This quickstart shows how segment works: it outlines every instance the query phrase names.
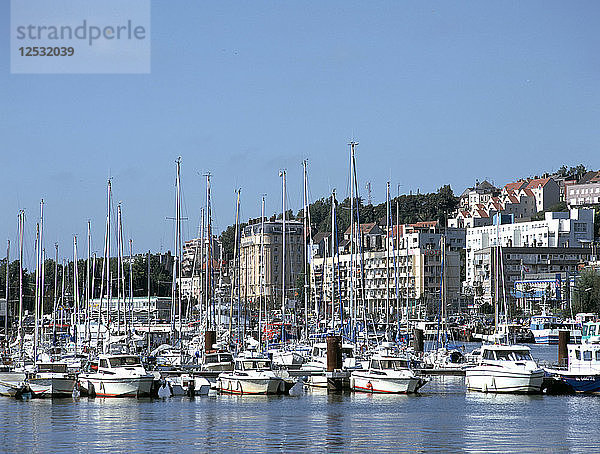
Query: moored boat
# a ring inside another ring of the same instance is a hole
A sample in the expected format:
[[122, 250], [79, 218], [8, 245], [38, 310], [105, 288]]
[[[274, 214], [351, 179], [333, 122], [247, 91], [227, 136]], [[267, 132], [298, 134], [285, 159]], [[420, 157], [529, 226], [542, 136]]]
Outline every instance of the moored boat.
[[544, 371], [538, 367], [532, 357], [529, 347], [518, 345], [504, 345], [494, 344], [492, 345], [483, 345], [480, 350], [479, 363], [466, 369], [466, 386], [468, 390], [498, 393], [537, 393], [541, 392], [544, 375]]
[[99, 356], [98, 361], [91, 364], [91, 372], [80, 374], [79, 381], [81, 389], [89, 395], [95, 395], [99, 397], [136, 397], [150, 395], [154, 375], [148, 374], [142, 365], [139, 357], [132, 355], [103, 355]]
[[220, 392], [234, 394], [283, 394], [285, 391], [285, 384], [283, 379], [277, 376], [272, 369], [271, 361], [266, 358], [251, 358], [241, 357], [236, 358], [233, 371], [226, 371], [221, 373], [217, 380], [217, 387]]

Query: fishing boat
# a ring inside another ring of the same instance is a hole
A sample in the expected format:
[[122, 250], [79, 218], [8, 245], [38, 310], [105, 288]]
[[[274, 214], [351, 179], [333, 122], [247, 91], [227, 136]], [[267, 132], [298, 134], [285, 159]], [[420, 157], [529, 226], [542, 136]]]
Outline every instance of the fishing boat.
[[479, 364], [466, 368], [466, 386], [468, 390], [498, 393], [540, 393], [545, 371], [539, 367], [532, 357], [530, 347], [518, 345], [509, 345], [491, 344], [480, 347]]
[[[571, 344], [567, 345], [567, 368], [545, 368], [547, 373], [567, 384], [570, 389], [578, 393], [600, 393], [600, 343], [593, 343], [585, 340], [580, 344]], [[584, 334], [589, 326], [584, 325]]]
[[217, 389], [223, 393], [236, 394], [283, 394], [285, 391], [285, 384], [283, 379], [277, 376], [272, 369], [272, 364], [270, 360], [266, 358], [254, 357], [241, 357], [235, 359], [234, 370], [222, 372], [218, 377], [217, 382]]
[[95, 395], [99, 397], [137, 397], [151, 394], [150, 393], [154, 376], [146, 372], [140, 361], [139, 357], [132, 355], [108, 355], [104, 354], [99, 356], [98, 361], [91, 364], [91, 371], [80, 375], [79, 380], [80, 386], [84, 392], [90, 395]]
[[375, 353], [371, 358], [369, 362], [369, 366], [367, 370], [359, 370], [353, 371], [350, 380], [351, 389], [359, 392], [382, 393], [414, 393], [427, 383], [427, 380], [415, 374], [410, 368], [410, 360], [393, 354], [389, 349], [384, 349], [383, 351]]

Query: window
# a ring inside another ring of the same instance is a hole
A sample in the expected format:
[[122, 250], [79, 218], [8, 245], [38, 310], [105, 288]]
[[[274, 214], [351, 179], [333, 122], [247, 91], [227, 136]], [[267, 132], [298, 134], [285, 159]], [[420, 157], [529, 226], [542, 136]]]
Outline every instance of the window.
[[581, 360], [581, 354], [580, 350], [575, 350], [575, 355], [577, 360]]
[[596, 361], [600, 361], [600, 350], [596, 350], [595, 355], [595, 359]]
[[592, 359], [592, 352], [590, 351], [584, 351], [583, 353], [583, 357], [584, 361], [591, 361]]
[[590, 325], [589, 328], [589, 336], [593, 336], [596, 335], [596, 325]]

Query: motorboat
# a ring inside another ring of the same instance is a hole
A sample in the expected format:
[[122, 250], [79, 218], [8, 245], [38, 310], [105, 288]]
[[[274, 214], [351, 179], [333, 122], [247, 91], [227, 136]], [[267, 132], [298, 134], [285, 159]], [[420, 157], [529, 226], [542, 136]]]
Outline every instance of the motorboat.
[[537, 393], [541, 392], [544, 375], [544, 370], [539, 367], [532, 357], [530, 348], [522, 345], [509, 345], [491, 344], [480, 347], [479, 361], [477, 365], [466, 368], [466, 386], [468, 390], [498, 393]]
[[68, 371], [68, 364], [65, 362], [38, 362], [35, 367], [35, 371], [25, 380], [35, 397], [71, 397], [76, 383], [76, 376]]
[[177, 375], [166, 378], [167, 385], [169, 386], [172, 396], [187, 396], [191, 397], [198, 396], [204, 396], [208, 395], [211, 388], [211, 382], [206, 378], [189, 374], [180, 374], [182, 375]]
[[243, 357], [243, 356], [235, 359], [233, 371], [225, 371], [220, 374], [217, 379], [217, 388], [221, 393], [240, 394], [284, 394], [286, 386], [283, 379], [277, 376], [272, 369], [272, 363], [268, 358], [260, 357]]
[[0, 396], [15, 397], [19, 391], [23, 389], [25, 385], [26, 374], [23, 372], [8, 371], [10, 372], [0, 372]]
[[401, 358], [388, 352], [374, 353], [369, 362], [369, 366], [367, 370], [359, 370], [353, 371], [350, 380], [350, 386], [354, 391], [376, 393], [415, 393], [428, 381], [422, 377], [416, 375], [410, 368], [410, 360], [405, 358]]
[[90, 371], [79, 375], [79, 381], [81, 389], [89, 395], [95, 395], [99, 397], [136, 397], [150, 395], [154, 375], [147, 373], [141, 362], [139, 357], [134, 355], [111, 355], [103, 354], [99, 356], [98, 360], [90, 364]]

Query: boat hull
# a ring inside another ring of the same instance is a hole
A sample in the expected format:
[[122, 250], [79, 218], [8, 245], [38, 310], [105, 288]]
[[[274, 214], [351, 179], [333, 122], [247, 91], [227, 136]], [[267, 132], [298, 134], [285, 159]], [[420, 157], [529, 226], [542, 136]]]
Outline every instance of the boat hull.
[[90, 395], [94, 395], [98, 397], [137, 397], [150, 395], [153, 380], [153, 376], [145, 377], [102, 378], [90, 377], [81, 377], [80, 380], [81, 387]]
[[380, 378], [371, 374], [353, 373], [351, 381], [351, 386], [353, 390], [358, 392], [399, 394], [414, 393], [425, 384], [425, 381], [419, 377], [398, 377]]
[[8, 372], [0, 374], [0, 395], [7, 397], [14, 397], [20, 389], [22, 389], [25, 378], [25, 374], [21, 373], [15, 373]]
[[283, 394], [285, 390], [285, 385], [283, 379], [275, 377], [269, 378], [256, 378], [256, 379], [231, 376], [220, 376], [217, 381], [218, 390], [223, 393], [232, 394]]
[[75, 378], [65, 377], [51, 377], [47, 378], [34, 378], [27, 380], [31, 391], [36, 397], [71, 397], [76, 383]]
[[540, 393], [542, 387], [544, 375], [543, 370], [526, 371], [514, 370], [500, 367], [490, 366], [476, 366], [466, 370], [466, 383], [467, 389], [473, 391], [499, 393]]

